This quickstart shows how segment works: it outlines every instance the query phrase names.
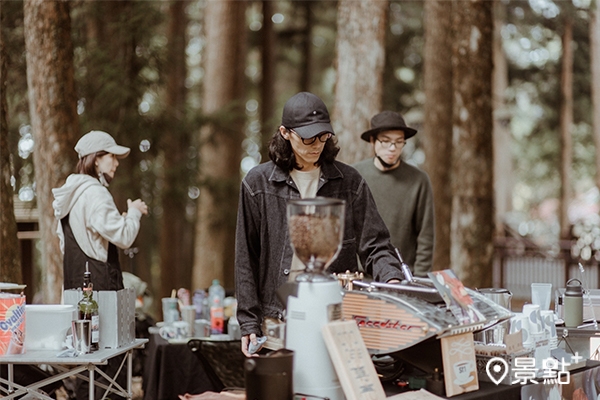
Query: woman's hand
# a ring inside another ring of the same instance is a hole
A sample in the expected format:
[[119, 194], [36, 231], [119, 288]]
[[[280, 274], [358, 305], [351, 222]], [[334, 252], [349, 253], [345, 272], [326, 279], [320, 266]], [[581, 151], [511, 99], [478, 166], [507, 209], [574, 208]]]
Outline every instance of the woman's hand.
[[130, 200], [132, 199], [127, 199], [127, 203], [128, 209], [131, 208], [135, 208], [139, 210], [142, 214], [143, 215], [147, 215], [148, 213], [148, 208], [144, 201], [140, 199], [136, 199], [135, 201]]
[[256, 338], [256, 334], [252, 334], [248, 335], [242, 336], [241, 341], [241, 349], [243, 353], [246, 357], [258, 357], [258, 354], [254, 353], [255, 354], [251, 354], [248, 349], [250, 344], [251, 343], [255, 345], [255, 347], [258, 343]]

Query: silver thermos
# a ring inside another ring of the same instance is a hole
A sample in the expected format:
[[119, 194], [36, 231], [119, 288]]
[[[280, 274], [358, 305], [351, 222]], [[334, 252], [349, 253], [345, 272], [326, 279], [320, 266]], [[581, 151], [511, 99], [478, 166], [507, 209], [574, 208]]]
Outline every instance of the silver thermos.
[[583, 289], [581, 281], [578, 279], [574, 278], [567, 281], [566, 286], [563, 303], [564, 307], [564, 313], [563, 311], [565, 326], [568, 327], [577, 327], [583, 323]]

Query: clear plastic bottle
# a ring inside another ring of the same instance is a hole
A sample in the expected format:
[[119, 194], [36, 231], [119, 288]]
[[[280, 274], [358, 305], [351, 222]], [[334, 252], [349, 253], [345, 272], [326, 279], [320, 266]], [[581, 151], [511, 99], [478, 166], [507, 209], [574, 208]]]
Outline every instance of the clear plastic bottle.
[[206, 299], [207, 295], [205, 291], [200, 289], [195, 289], [192, 300], [194, 305], [196, 309], [196, 314], [195, 318], [200, 319], [204, 318], [207, 314], [206, 308], [205, 310], [203, 305], [208, 304]]
[[214, 279], [211, 286], [209, 287], [208, 292], [208, 301], [211, 308], [214, 303], [214, 297], [218, 297], [220, 301], [221, 306], [222, 308], [224, 304], [225, 294], [225, 290], [222, 285], [221, 287], [219, 280], [218, 279]]
[[235, 340], [240, 340], [241, 338], [241, 331], [239, 323], [237, 319], [236, 312], [236, 304], [234, 304], [233, 309], [232, 315], [230, 316], [228, 321], [227, 332], [230, 337]]
[[224, 329], [224, 317], [223, 306], [221, 300], [218, 296], [214, 296], [213, 299], [210, 310], [211, 334], [222, 334]]

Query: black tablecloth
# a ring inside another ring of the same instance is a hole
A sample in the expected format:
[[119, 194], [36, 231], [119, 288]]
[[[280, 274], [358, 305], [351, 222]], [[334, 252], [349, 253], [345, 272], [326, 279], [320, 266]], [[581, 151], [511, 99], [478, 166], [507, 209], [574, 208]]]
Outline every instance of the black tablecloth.
[[[177, 400], [178, 396], [186, 393], [193, 394], [199, 394], [208, 391], [218, 392], [219, 388], [211, 381], [210, 374], [197, 356], [188, 348], [187, 344], [170, 344], [157, 334], [151, 334], [147, 346], [147, 355], [143, 378], [144, 400]], [[492, 383], [479, 381], [480, 390], [452, 397], [451, 400], [472, 400], [476, 399], [495, 400], [520, 400], [523, 395], [527, 398], [544, 399], [549, 397], [547, 392], [551, 386], [540, 384], [529, 384], [525, 386], [519, 384], [507, 385], [496, 385]], [[600, 385], [600, 363], [593, 361], [587, 361], [587, 367], [571, 372], [571, 383], [567, 385], [561, 385], [562, 398], [571, 399], [575, 391], [579, 390], [585, 392], [589, 398], [598, 398]], [[387, 383], [383, 385], [387, 396], [403, 392], [403, 388]]]
[[207, 374], [204, 366], [188, 347], [185, 343], [170, 344], [158, 334], [151, 334], [147, 346], [147, 356], [144, 368], [143, 382], [144, 400], [177, 400], [179, 395], [188, 394], [198, 394], [208, 391], [218, 391]]
[[[521, 385], [496, 385], [492, 383], [479, 381], [479, 390], [451, 397], [454, 400], [473, 400], [477, 399], [494, 400], [521, 400]], [[390, 383], [384, 383], [384, 388], [385, 392], [388, 397], [392, 395], [405, 392], [406, 390], [394, 385]], [[439, 397], [446, 398], [441, 396]]]

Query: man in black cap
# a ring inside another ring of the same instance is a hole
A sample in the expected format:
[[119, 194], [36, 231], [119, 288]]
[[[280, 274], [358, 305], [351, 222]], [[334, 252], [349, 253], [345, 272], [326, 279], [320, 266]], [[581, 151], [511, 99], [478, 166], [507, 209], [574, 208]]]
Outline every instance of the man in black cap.
[[[277, 321], [283, 321], [284, 306], [276, 296], [276, 289], [291, 278], [295, 271], [305, 268], [295, 257], [289, 240], [286, 212], [287, 200], [319, 196], [342, 199], [346, 202], [343, 245], [339, 255], [328, 268], [328, 272], [358, 271], [357, 255], [367, 274], [382, 282], [397, 282], [403, 278], [399, 261], [396, 257], [387, 230], [365, 181], [354, 168], [335, 160], [339, 151], [326, 107], [320, 98], [308, 92], [301, 92], [290, 98], [284, 106], [281, 124], [269, 143], [269, 156], [271, 160], [252, 169], [242, 181], [237, 221], [235, 265], [236, 297], [238, 301], [237, 315], [242, 335], [242, 351], [250, 357], [249, 345], [257, 346], [257, 337], [276, 331]], [[274, 350], [278, 344], [270, 336], [265, 346]]]
[[414, 275], [424, 277], [431, 271], [434, 245], [434, 217], [433, 196], [430, 180], [426, 173], [402, 160], [401, 155], [407, 140], [416, 134], [416, 130], [407, 126], [401, 114], [391, 111], [384, 111], [371, 118], [371, 129], [361, 134], [361, 139], [371, 143], [375, 157], [361, 161], [354, 165], [364, 178], [369, 186], [375, 199], [379, 212], [386, 224], [391, 236], [392, 244], [399, 249], [405, 262], [410, 266]]

